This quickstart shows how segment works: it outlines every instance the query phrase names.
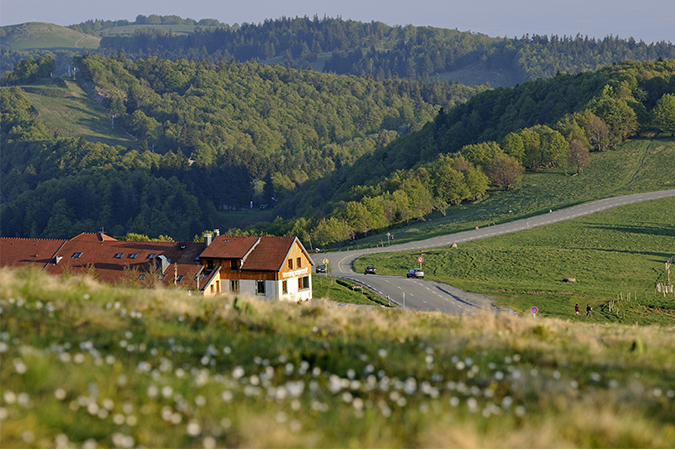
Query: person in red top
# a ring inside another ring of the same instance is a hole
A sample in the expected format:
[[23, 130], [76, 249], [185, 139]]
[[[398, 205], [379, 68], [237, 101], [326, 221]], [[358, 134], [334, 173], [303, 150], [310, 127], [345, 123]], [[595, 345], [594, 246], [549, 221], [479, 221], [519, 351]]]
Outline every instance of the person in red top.
[[580, 309], [578, 304], [576, 304], [575, 307], [575, 314], [578, 315], [579, 315]]

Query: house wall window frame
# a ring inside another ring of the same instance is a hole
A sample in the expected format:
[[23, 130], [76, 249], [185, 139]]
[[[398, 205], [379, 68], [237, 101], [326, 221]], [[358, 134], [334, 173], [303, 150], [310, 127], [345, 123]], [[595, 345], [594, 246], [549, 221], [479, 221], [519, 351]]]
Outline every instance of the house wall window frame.
[[306, 277], [299, 277], [298, 280], [298, 291], [302, 291], [310, 289], [310, 285], [309, 276], [304, 276]]
[[293, 270], [294, 266], [293, 268], [293, 258], [289, 258], [287, 262], [287, 265], [289, 270]]
[[287, 294], [289, 293], [288, 288], [288, 282], [287, 280], [283, 280], [282, 283], [282, 294]]
[[255, 285], [255, 291], [256, 295], [261, 296], [266, 296], [266, 282], [263, 280], [256, 280]]
[[233, 293], [239, 293], [240, 291], [240, 284], [238, 279], [234, 279], [236, 280], [230, 280], [230, 292]]

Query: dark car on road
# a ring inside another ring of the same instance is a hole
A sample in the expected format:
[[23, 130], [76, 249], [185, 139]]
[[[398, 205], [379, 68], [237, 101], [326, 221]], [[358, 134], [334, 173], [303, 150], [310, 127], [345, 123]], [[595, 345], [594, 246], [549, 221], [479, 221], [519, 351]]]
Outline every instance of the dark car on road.
[[368, 266], [367, 265], [364, 271], [364, 275], [367, 274], [376, 274], [376, 270], [375, 266], [371, 265]]
[[326, 265], [322, 264], [320, 265], [318, 265], [315, 270], [317, 274], [318, 273], [326, 273], [327, 270]]
[[424, 278], [424, 271], [420, 268], [413, 268], [409, 270], [407, 274], [407, 278]]

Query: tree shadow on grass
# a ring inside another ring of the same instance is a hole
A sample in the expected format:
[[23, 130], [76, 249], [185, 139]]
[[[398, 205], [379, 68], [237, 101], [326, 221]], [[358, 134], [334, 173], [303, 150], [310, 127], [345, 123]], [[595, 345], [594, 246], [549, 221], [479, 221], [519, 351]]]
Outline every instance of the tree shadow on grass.
[[601, 229], [628, 233], [661, 236], [675, 237], [675, 227], [671, 226], [654, 226], [642, 225], [638, 226], [624, 225], [589, 225], [589, 228]]

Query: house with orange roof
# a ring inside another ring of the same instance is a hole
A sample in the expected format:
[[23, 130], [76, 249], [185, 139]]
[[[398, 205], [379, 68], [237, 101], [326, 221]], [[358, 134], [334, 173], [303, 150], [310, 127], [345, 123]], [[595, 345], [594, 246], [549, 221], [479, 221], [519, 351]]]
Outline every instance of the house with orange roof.
[[202, 290], [205, 295], [215, 295], [221, 293], [240, 294], [278, 300], [308, 300], [312, 298], [311, 274], [313, 263], [307, 251], [297, 237], [278, 237], [272, 236], [246, 237], [217, 236], [212, 240], [212, 235], [205, 235], [205, 250], [198, 256], [204, 271], [204, 284]]
[[182, 287], [208, 296], [220, 294], [243, 295], [276, 300], [308, 300], [312, 298], [311, 272], [313, 263], [307, 251], [296, 237], [235, 237], [206, 235], [203, 243], [187, 242], [142, 242], [120, 241], [103, 233], [83, 233], [69, 240], [43, 239], [0, 238], [0, 267], [33, 265], [53, 275], [72, 273], [88, 273], [103, 282], [151, 287], [159, 285]]

